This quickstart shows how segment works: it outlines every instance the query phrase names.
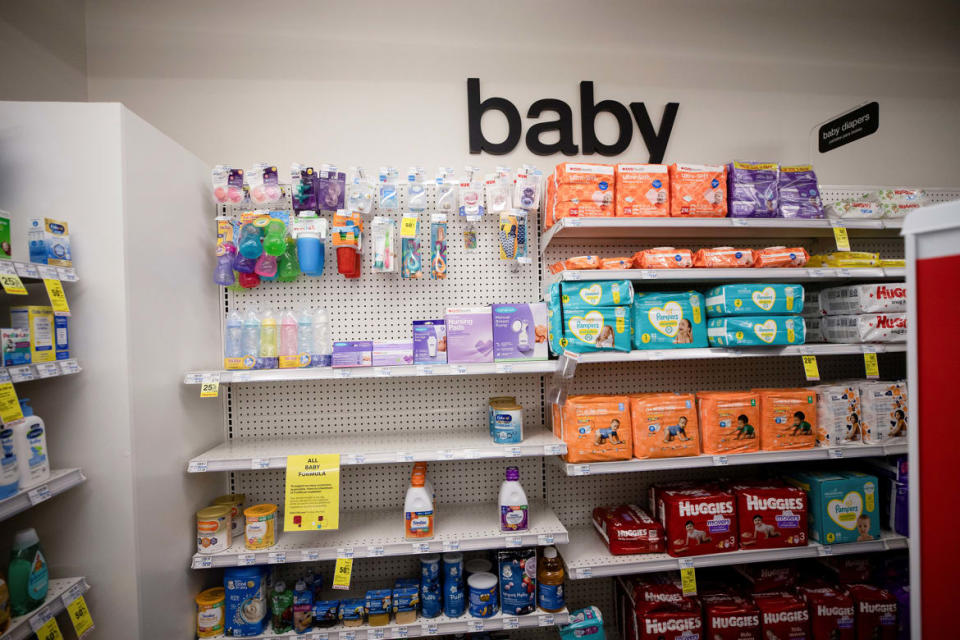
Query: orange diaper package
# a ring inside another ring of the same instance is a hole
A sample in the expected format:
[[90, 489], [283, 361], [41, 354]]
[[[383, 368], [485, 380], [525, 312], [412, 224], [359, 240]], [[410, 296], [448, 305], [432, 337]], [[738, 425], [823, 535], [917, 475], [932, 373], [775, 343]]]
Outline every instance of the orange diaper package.
[[750, 249], [739, 249], [728, 247], [718, 247], [709, 249], [703, 248], [697, 251], [693, 259], [693, 266], [699, 268], [728, 268], [751, 267], [754, 263], [754, 252]]
[[[614, 188], [615, 174], [613, 165], [601, 164], [569, 163], [561, 163], [556, 166], [555, 171], [557, 185], [584, 184], [593, 185], [598, 190], [605, 190]], [[606, 187], [601, 183], [606, 183]]]
[[802, 388], [794, 389], [766, 389], [752, 390], [759, 395], [760, 409], [760, 420], [759, 429], [761, 449], [765, 451], [807, 449], [815, 447], [817, 414], [817, 395], [815, 390]]
[[547, 183], [546, 190], [544, 208], [544, 224], [546, 230], [553, 226], [555, 220], [554, 216], [554, 212], [556, 197], [556, 181], [555, 177], [552, 173], [547, 179]]
[[634, 457], [641, 459], [678, 457], [699, 455], [700, 451], [698, 423], [694, 394], [650, 393], [650, 394], [630, 394], [630, 410], [634, 443], [633, 451]]
[[637, 217], [646, 217], [669, 216], [669, 184], [668, 169], [666, 165], [646, 164], [617, 164], [616, 169], [616, 216]]
[[566, 461], [571, 463], [612, 461], [630, 459], [633, 451], [632, 443], [629, 400], [627, 396], [601, 395], [571, 395], [563, 406], [552, 405], [553, 432], [567, 444]]
[[598, 190], [593, 184], [561, 184], [556, 187], [556, 198], [558, 202], [569, 202], [592, 203], [599, 205], [613, 205], [614, 197], [614, 187], [605, 182], [601, 184], [607, 185], [606, 190]]
[[697, 393], [697, 400], [703, 452], [710, 455], [755, 452], [759, 451], [760, 443], [758, 428], [760, 417], [760, 408], [759, 397], [755, 392], [745, 391], [707, 391]]
[[754, 267], [761, 268], [784, 267], [803, 267], [809, 259], [809, 255], [805, 249], [801, 247], [788, 248], [781, 246], [777, 246], [755, 251]]
[[676, 163], [669, 166], [670, 196], [670, 215], [689, 217], [723, 217], [727, 215], [726, 169], [725, 165], [697, 165], [681, 163]]
[[553, 274], [557, 274], [565, 270], [589, 270], [601, 268], [601, 259], [597, 256], [578, 256], [550, 265], [549, 269]]
[[554, 220], [558, 221], [563, 218], [568, 217], [614, 217], [614, 209], [613, 204], [598, 205], [592, 202], [576, 202], [558, 201], [554, 210]]
[[602, 258], [600, 268], [605, 269], [624, 270], [633, 268], [633, 257], [619, 257], [615, 258]]
[[693, 255], [690, 249], [677, 249], [670, 247], [661, 247], [643, 250], [634, 254], [633, 259], [634, 267], [641, 269], [682, 268], [689, 268], [693, 266]]

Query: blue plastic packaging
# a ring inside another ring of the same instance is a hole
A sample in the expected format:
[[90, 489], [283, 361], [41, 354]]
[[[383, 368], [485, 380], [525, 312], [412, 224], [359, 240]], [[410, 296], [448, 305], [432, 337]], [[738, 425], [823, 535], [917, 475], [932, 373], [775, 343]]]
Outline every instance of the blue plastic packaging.
[[252, 566], [250, 567], [229, 567], [224, 569], [225, 605], [225, 627], [227, 636], [240, 637], [258, 636], [264, 633], [269, 619], [269, 609], [267, 604], [265, 583], [266, 567]]

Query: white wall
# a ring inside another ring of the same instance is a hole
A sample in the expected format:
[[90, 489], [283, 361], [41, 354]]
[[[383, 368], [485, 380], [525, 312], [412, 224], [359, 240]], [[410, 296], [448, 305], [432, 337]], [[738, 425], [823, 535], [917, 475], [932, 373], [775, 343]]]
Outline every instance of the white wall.
[[[646, 102], [657, 121], [664, 101], [679, 100], [680, 108], [666, 160], [721, 161], [733, 158], [805, 161], [811, 158], [810, 127], [855, 104], [874, 97], [880, 101], [880, 133], [849, 148], [814, 157], [824, 183], [955, 185], [960, 148], [960, 49], [951, 30], [960, 16], [957, 3], [931, 2], [908, 12], [897, 2], [673, 2], [491, 2], [487, 3], [385, 2], [331, 3], [294, 1], [272, 2], [268, 13], [254, 0], [146, 3], [112, 0], [89, 0], [87, 18], [89, 93], [93, 100], [120, 100], [209, 163], [269, 161], [285, 166], [294, 161], [428, 166], [533, 162], [545, 167], [562, 159], [533, 157], [522, 148], [506, 158], [468, 155], [465, 78], [480, 77], [482, 96], [507, 96], [524, 111], [537, 97], [562, 97], [578, 111], [578, 80], [595, 80], [598, 97]], [[646, 159], [638, 132], [626, 158]], [[490, 122], [487, 136], [496, 139], [496, 121]]]

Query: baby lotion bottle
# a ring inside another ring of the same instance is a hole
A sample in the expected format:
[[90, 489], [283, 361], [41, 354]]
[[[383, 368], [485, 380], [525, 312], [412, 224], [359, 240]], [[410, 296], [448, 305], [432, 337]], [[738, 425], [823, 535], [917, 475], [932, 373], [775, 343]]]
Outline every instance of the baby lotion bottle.
[[404, 519], [405, 537], [409, 540], [428, 540], [433, 538], [435, 522], [432, 497], [430, 493], [425, 487], [425, 475], [415, 470], [411, 480], [411, 485], [408, 489], [404, 507]]
[[506, 480], [502, 483], [499, 494], [500, 518], [500, 525], [501, 531], [509, 532], [526, 531], [528, 527], [528, 501], [524, 490], [519, 481], [519, 468], [509, 466], [506, 470]]
[[19, 491], [20, 476], [15, 449], [13, 428], [0, 428], [0, 500], [4, 499], [13, 495]]
[[237, 311], [233, 311], [227, 316], [225, 331], [224, 358], [238, 358], [243, 356], [242, 344], [243, 316]]
[[24, 418], [12, 424], [14, 447], [20, 474], [20, 489], [29, 488], [46, 481], [50, 475], [50, 468], [45, 435], [46, 431], [43, 420], [39, 417], [34, 415], [28, 398], [20, 399], [21, 408]]
[[242, 356], [256, 359], [259, 354], [260, 334], [260, 322], [258, 314], [254, 309], [249, 309], [245, 315], [242, 328]]
[[298, 339], [297, 335], [298, 325], [297, 319], [291, 310], [286, 310], [281, 317], [279, 343], [278, 350], [279, 356], [297, 356]]
[[331, 363], [333, 350], [329, 324], [329, 318], [325, 309], [321, 308], [314, 313], [313, 320], [313, 338], [314, 344], [312, 353], [311, 366], [315, 366], [330, 367]]
[[564, 571], [562, 562], [559, 557], [556, 548], [552, 546], [544, 547], [542, 559], [538, 565], [537, 587], [538, 593], [537, 598], [540, 609], [549, 612], [559, 612], [565, 607], [564, 582]]

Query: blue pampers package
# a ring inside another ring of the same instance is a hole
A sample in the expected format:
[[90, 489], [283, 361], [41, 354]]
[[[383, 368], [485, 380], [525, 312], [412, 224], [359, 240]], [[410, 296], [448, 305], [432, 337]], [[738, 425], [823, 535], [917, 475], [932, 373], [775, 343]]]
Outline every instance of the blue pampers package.
[[602, 615], [599, 609], [593, 605], [589, 607], [571, 612], [569, 616], [569, 622], [558, 627], [561, 640], [605, 640]]
[[704, 298], [702, 294], [694, 291], [668, 293], [636, 293], [632, 309], [633, 345], [634, 349], [703, 348], [708, 346]]
[[535, 548], [498, 550], [499, 577], [501, 608], [505, 615], [521, 615], [531, 613], [536, 609], [537, 576]]
[[760, 284], [738, 283], [718, 286], [711, 289], [706, 293], [706, 305], [708, 317], [772, 314], [776, 315], [801, 314], [803, 310], [804, 296], [803, 286], [798, 284]]
[[626, 279], [616, 281], [608, 281], [566, 282], [560, 283], [559, 293], [564, 312], [572, 310], [588, 310], [603, 307], [628, 306], [633, 303], [634, 293], [632, 283]]
[[745, 316], [743, 317], [726, 317], [712, 318], [707, 321], [707, 336], [710, 347], [749, 346], [793, 345], [805, 344], [805, 320], [799, 316]]
[[878, 480], [875, 476], [851, 471], [834, 472], [818, 471], [819, 472], [796, 473], [785, 477], [786, 481], [805, 490], [808, 494], [809, 514], [809, 527], [811, 538], [823, 544], [835, 544], [879, 539], [880, 529]]
[[269, 617], [269, 609], [267, 605], [265, 581], [266, 575], [266, 568], [262, 566], [251, 566], [247, 567], [227, 567], [224, 571], [225, 603], [225, 627], [226, 635], [243, 637], [260, 635], [265, 631]]
[[625, 306], [603, 307], [577, 311], [563, 311], [564, 328], [560, 344], [563, 349], [576, 353], [612, 350], [630, 352], [632, 337], [631, 307]]

